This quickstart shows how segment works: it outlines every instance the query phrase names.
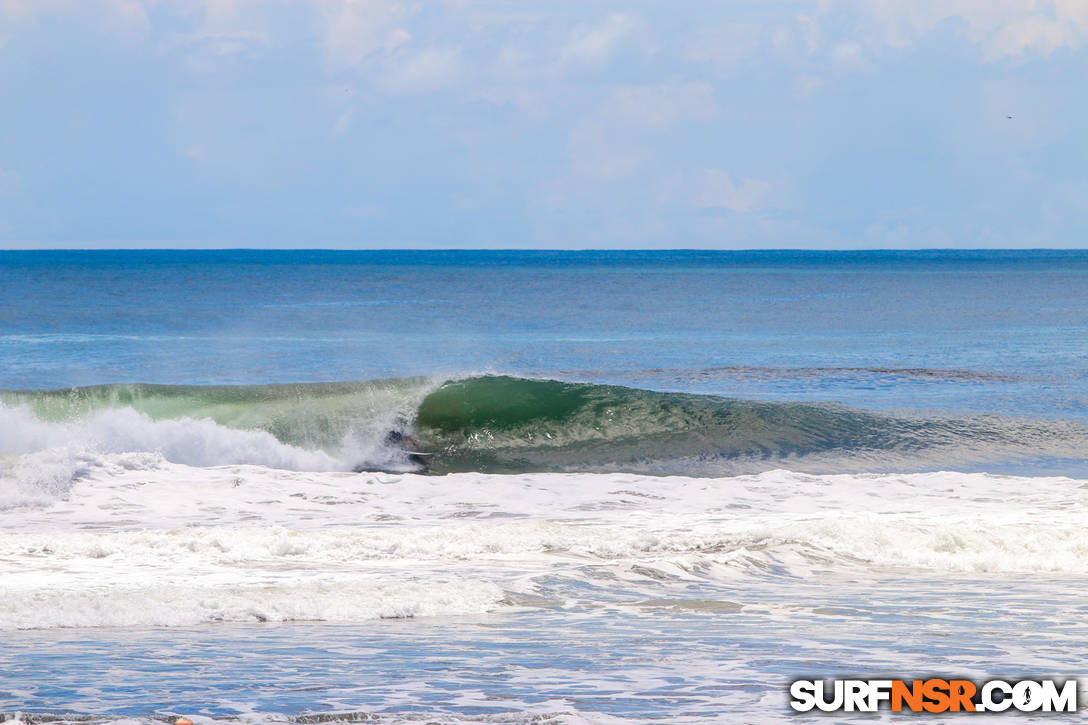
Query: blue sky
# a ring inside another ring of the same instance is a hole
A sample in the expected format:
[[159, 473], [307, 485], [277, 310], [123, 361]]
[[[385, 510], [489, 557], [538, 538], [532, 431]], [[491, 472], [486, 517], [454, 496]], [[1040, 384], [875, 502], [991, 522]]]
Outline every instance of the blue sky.
[[1088, 243], [1088, 5], [1086, 0], [855, 0], [728, 2], [516, 2], [344, 0], [0, 0], [0, 247], [394, 247], [757, 248], [1086, 247]]

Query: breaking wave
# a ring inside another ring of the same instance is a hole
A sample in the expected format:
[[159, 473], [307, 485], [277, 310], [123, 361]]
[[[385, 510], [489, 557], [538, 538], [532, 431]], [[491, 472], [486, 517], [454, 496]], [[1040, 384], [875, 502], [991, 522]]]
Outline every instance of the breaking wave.
[[249, 463], [294, 470], [418, 470], [438, 474], [457, 472], [609, 471], [713, 476], [749, 473], [782, 467], [815, 473], [981, 467], [1000, 471], [1003, 461], [1081, 461], [1088, 446], [1088, 431], [1075, 423], [982, 416], [960, 417], [905, 417], [824, 404], [752, 401], [705, 395], [653, 391], [617, 386], [490, 375], [450, 380], [418, 378], [349, 383], [317, 383], [247, 386], [181, 386], [117, 384], [48, 391], [0, 392], [0, 456], [24, 456], [62, 448], [100, 453], [154, 452], [172, 462], [201, 466]]

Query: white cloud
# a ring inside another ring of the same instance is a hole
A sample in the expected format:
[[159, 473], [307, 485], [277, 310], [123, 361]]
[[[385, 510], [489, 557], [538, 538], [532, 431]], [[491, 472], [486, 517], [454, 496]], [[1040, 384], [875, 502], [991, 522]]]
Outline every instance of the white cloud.
[[212, 73], [223, 70], [225, 64], [256, 56], [259, 52], [270, 45], [270, 39], [265, 33], [252, 30], [239, 30], [231, 32], [205, 30], [191, 36], [187, 40], [189, 48], [185, 63], [190, 70], [200, 73]]
[[193, 12], [201, 18], [197, 31], [179, 38], [186, 46], [186, 66], [195, 72], [212, 73], [221, 70], [230, 63], [255, 57], [272, 45], [272, 35], [266, 24], [266, 16], [259, 12], [251, 12], [252, 3], [245, 3], [240, 0], [205, 0], [193, 6]]
[[644, 34], [646, 26], [643, 20], [636, 15], [625, 13], [612, 13], [599, 25], [580, 25], [573, 29], [569, 39], [560, 52], [560, 62], [564, 65], [580, 65], [598, 67], [607, 62], [612, 55], [624, 42]]
[[384, 90], [394, 93], [413, 93], [437, 90], [450, 85], [460, 76], [463, 63], [460, 48], [425, 48], [416, 52], [395, 54], [383, 65], [383, 70], [375, 79], [375, 83]]
[[[1088, 41], [1088, 0], [819, 0], [796, 0], [768, 8], [739, 4], [729, 13], [736, 20], [697, 31], [682, 50], [686, 59], [714, 64], [719, 70], [729, 72], [765, 48], [813, 54], [820, 48], [829, 49], [852, 42], [868, 50], [884, 47], [908, 48], [930, 33], [947, 27], [976, 45], [985, 59], [992, 60], [1035, 54], [1044, 56], [1062, 49], [1083, 47]], [[325, 60], [334, 73], [360, 64], [373, 55], [395, 49], [412, 39], [408, 24], [416, 14], [430, 12], [438, 3], [421, 3], [410, 0], [307, 0], [322, 25]], [[551, 57], [538, 60], [542, 66], [556, 65], [561, 68], [598, 68], [609, 62], [621, 48], [633, 45], [652, 53], [651, 28], [637, 12], [611, 12], [597, 23], [581, 23], [553, 40]], [[141, 37], [153, 31], [149, 9], [162, 0], [0, 0], [0, 17], [12, 24], [48, 15], [80, 15], [98, 26]], [[239, 30], [254, 31], [269, 13], [264, 2], [240, 0], [173, 0], [181, 9], [201, 8], [206, 19], [205, 33], [226, 39], [221, 47], [253, 40]], [[443, 4], [468, 24], [513, 28], [529, 24], [540, 29], [560, 14], [539, 8], [491, 8], [475, 2], [448, 2]]]
[[618, 88], [598, 113], [609, 121], [655, 128], [665, 128], [681, 121], [707, 119], [717, 111], [713, 86], [704, 82], [689, 82], [681, 84], [667, 84], [652, 86]]
[[30, 20], [40, 15], [61, 11], [69, 11], [78, 6], [73, 0], [0, 0], [0, 14], [10, 21], [21, 21]]
[[334, 136], [343, 136], [350, 130], [353, 124], [355, 113], [353, 109], [350, 109], [340, 114], [333, 126], [332, 132]]
[[422, 46], [406, 26], [420, 7], [390, 0], [316, 0], [321, 6], [326, 31], [324, 43], [327, 70], [334, 73], [353, 68], [362, 68], [370, 82], [379, 89], [390, 93], [405, 94], [433, 91], [449, 86], [461, 76], [464, 63], [461, 47], [437, 45]]
[[1030, 53], [1046, 55], [1063, 48], [1078, 48], [1088, 40], [1088, 2], [1082, 0], [896, 0], [842, 0], [827, 7], [843, 4], [855, 6], [867, 26], [858, 33], [895, 47], [906, 47], [914, 44], [921, 37], [946, 24], [981, 49], [986, 60], [998, 60]]
[[796, 0], [792, 5], [780, 6], [772, 13], [762, 12], [754, 19], [738, 7], [734, 21], [697, 30], [685, 43], [683, 54], [688, 60], [710, 64], [720, 73], [734, 73], [743, 65], [772, 54], [804, 63], [811, 74], [813, 58], [825, 58], [835, 70], [869, 70], [879, 51], [889, 48], [908, 49], [930, 34], [951, 31], [976, 47], [984, 60], [995, 61], [1032, 55], [1047, 55], [1063, 49], [1076, 49], [1088, 44], [1088, 0], [823, 0], [817, 5]]
[[204, 164], [207, 160], [208, 154], [206, 148], [198, 144], [194, 144], [189, 146], [183, 151], [183, 155], [187, 158], [198, 164]]
[[863, 56], [863, 51], [860, 44], [853, 42], [840, 42], [833, 46], [829, 52], [830, 57], [836, 62], [848, 64], [856, 62]]
[[715, 168], [709, 168], [698, 172], [689, 184], [690, 202], [694, 207], [707, 209], [721, 208], [740, 213], [750, 212], [760, 206], [772, 191], [772, 186], [769, 182], [757, 179], [734, 179], [725, 171]]
[[30, 22], [41, 16], [65, 14], [91, 18], [96, 25], [115, 31], [122, 35], [144, 36], [151, 31], [151, 24], [147, 12], [145, 0], [103, 0], [79, 2], [75, 0], [0, 0], [0, 18], [6, 19], [9, 23]]
[[711, 63], [720, 73], [731, 73], [736, 71], [742, 63], [756, 54], [764, 43], [771, 39], [767, 28], [762, 24], [747, 22], [739, 22], [715, 26], [699, 30], [688, 41], [685, 48], [685, 56], [690, 60]]
[[124, 30], [134, 30], [145, 34], [151, 30], [151, 23], [144, 2], [140, 0], [110, 0], [107, 5], [114, 18], [115, 22], [119, 23]]
[[521, 86], [496, 84], [484, 87], [470, 95], [471, 98], [496, 106], [512, 106], [531, 116], [542, 117], [551, 107], [542, 92], [536, 89]]
[[392, 50], [409, 41], [412, 36], [402, 25], [410, 13], [402, 3], [388, 0], [325, 0], [319, 2], [325, 26], [324, 51], [328, 70], [338, 71], [357, 66], [378, 52]]
[[569, 147], [576, 170], [585, 175], [611, 180], [629, 176], [651, 155], [652, 136], [680, 123], [706, 120], [717, 112], [713, 86], [700, 82], [619, 88], [589, 116], [576, 125], [570, 135]]

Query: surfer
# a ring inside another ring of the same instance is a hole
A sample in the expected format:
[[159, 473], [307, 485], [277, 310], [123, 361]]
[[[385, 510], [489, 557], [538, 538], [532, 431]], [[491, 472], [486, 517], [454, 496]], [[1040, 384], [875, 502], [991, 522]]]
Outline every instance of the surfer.
[[387, 447], [408, 450], [407, 445], [412, 449], [418, 448], [416, 442], [402, 431], [397, 429], [391, 429], [387, 434], [383, 442]]
[[419, 451], [419, 447], [415, 440], [409, 435], [399, 429], [395, 428], [388, 432], [383, 442], [387, 448], [398, 449], [403, 452], [408, 461], [420, 467], [420, 470], [426, 470], [427, 456], [430, 455]]
[[[416, 472], [422, 472], [426, 470], [427, 456], [431, 455], [419, 451], [417, 442], [402, 430], [394, 428], [387, 433], [383, 440], [383, 446], [388, 449], [399, 451], [407, 461], [419, 467]], [[376, 466], [371, 463], [360, 463], [352, 469], [357, 473], [366, 471], [383, 470], [382, 466]], [[403, 468], [395, 465], [390, 471], [394, 472], [403, 472]]]

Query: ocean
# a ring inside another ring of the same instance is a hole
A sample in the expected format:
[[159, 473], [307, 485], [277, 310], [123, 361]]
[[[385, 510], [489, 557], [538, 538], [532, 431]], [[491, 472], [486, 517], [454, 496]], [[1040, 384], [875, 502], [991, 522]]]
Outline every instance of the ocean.
[[[798, 678], [963, 676], [976, 680], [1082, 676], [1088, 659], [1088, 251], [752, 252], [650, 251], [238, 251], [0, 251], [0, 719], [152, 723], [184, 714], [198, 722], [560, 723], [829, 721], [789, 711], [788, 683]], [[1077, 716], [1038, 714], [1049, 723]]]

